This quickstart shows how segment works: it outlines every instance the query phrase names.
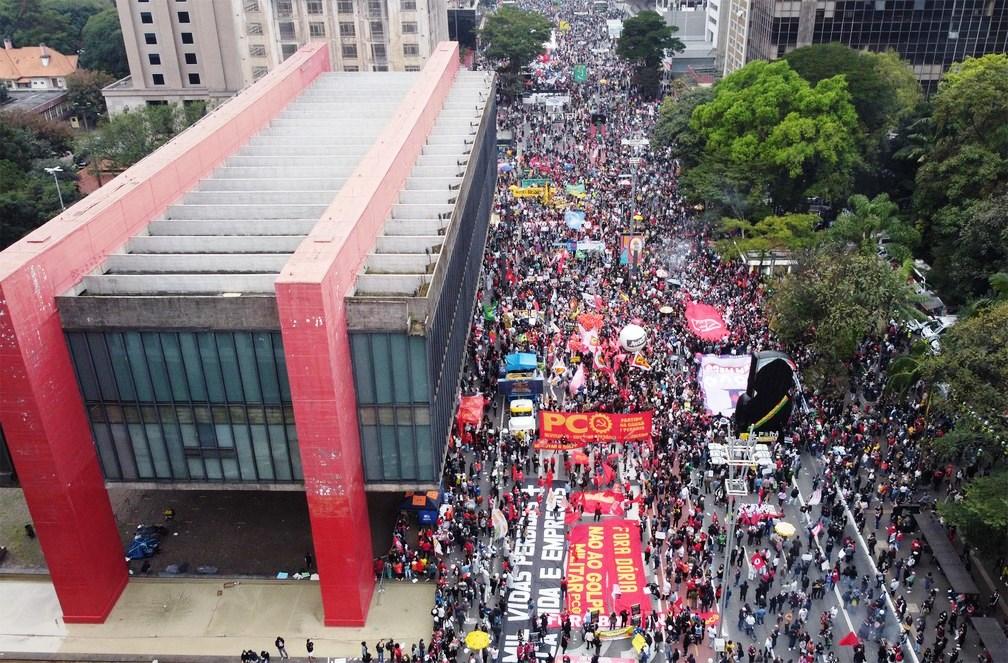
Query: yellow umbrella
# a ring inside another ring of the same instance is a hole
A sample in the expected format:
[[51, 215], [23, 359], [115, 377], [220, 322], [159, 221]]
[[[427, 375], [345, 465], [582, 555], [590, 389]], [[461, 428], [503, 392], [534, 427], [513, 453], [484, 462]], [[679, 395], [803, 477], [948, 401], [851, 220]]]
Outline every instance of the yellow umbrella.
[[489, 634], [483, 631], [475, 630], [466, 635], [465, 640], [466, 647], [473, 651], [479, 651], [487, 648], [490, 644], [490, 638]]
[[780, 536], [784, 538], [790, 538], [796, 533], [796, 529], [794, 525], [783, 521], [779, 521], [775, 524], [774, 531]]

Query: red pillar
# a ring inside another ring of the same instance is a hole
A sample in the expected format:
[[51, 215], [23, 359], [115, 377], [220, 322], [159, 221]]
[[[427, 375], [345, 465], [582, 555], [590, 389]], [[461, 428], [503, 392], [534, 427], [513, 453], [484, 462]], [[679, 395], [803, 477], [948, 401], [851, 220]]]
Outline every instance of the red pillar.
[[105, 620], [129, 579], [124, 554], [89, 425], [45, 269], [35, 263], [12, 274], [0, 284], [0, 419], [66, 623], [99, 623]]
[[330, 626], [361, 626], [365, 622], [375, 583], [372, 568], [372, 546], [365, 493], [354, 385], [343, 297], [344, 288], [335, 288], [332, 275], [315, 283], [277, 283], [276, 294], [313, 539], [321, 590], [325, 625]]

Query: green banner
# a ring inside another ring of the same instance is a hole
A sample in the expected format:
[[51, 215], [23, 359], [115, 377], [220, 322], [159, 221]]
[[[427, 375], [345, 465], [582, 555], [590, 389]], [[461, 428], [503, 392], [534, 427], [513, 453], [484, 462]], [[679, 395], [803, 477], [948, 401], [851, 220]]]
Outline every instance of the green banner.
[[574, 82], [579, 83], [583, 83], [587, 81], [588, 75], [587, 66], [584, 64], [575, 64], [573, 68], [573, 78]]
[[544, 178], [529, 178], [521, 180], [521, 188], [530, 187], [537, 187], [551, 185], [552, 183], [550, 179]]

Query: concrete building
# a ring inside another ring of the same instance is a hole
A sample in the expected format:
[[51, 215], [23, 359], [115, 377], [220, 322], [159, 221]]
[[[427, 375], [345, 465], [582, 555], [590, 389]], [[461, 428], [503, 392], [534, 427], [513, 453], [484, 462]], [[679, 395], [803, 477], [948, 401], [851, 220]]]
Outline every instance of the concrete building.
[[362, 625], [374, 586], [366, 491], [427, 490], [439, 485], [486, 238], [497, 172], [493, 73], [460, 70], [457, 44], [439, 44], [419, 73], [333, 73], [327, 45], [318, 41], [292, 53], [284, 63], [102, 188], [0, 254], [0, 438], [6, 439], [67, 622], [102, 622], [129, 578], [105, 485], [305, 491], [326, 625]]
[[707, 29], [707, 7], [703, 4], [680, 4], [664, 11], [663, 16], [667, 24], [676, 27], [675, 36], [685, 45], [685, 51], [666, 57], [664, 65], [667, 71], [674, 76], [680, 76], [699, 71], [708, 71], [712, 69], [715, 59], [714, 44], [708, 40]]
[[796, 48], [812, 44], [841, 43], [856, 49], [875, 51], [894, 50], [907, 60], [926, 89], [932, 88], [951, 64], [967, 57], [1008, 50], [1008, 0], [826, 0], [718, 0], [721, 6], [719, 20], [726, 39], [719, 41], [719, 60], [725, 75], [756, 59], [775, 59]]
[[419, 71], [438, 43], [448, 39], [446, 0], [206, 0], [181, 4], [174, 0], [116, 0], [131, 74], [105, 89], [105, 97], [111, 113], [148, 102], [205, 100], [210, 108], [260, 78], [309, 41], [325, 41], [335, 71]]
[[3, 48], [0, 52], [0, 83], [11, 91], [46, 92], [66, 90], [66, 77], [77, 70], [78, 55], [65, 55], [42, 44], [38, 46], [15, 48], [9, 39], [4, 39]]

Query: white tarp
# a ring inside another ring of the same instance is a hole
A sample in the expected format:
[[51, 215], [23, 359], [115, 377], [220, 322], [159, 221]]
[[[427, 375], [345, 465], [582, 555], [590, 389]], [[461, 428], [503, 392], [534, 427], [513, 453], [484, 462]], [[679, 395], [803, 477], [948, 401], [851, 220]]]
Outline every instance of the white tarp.
[[619, 19], [610, 19], [606, 21], [609, 37], [611, 39], [619, 39], [621, 35], [623, 27], [623, 21]]
[[710, 413], [730, 416], [734, 413], [735, 405], [739, 397], [746, 389], [751, 361], [750, 355], [720, 355], [704, 354], [701, 359], [698, 381], [703, 391], [705, 408]]

